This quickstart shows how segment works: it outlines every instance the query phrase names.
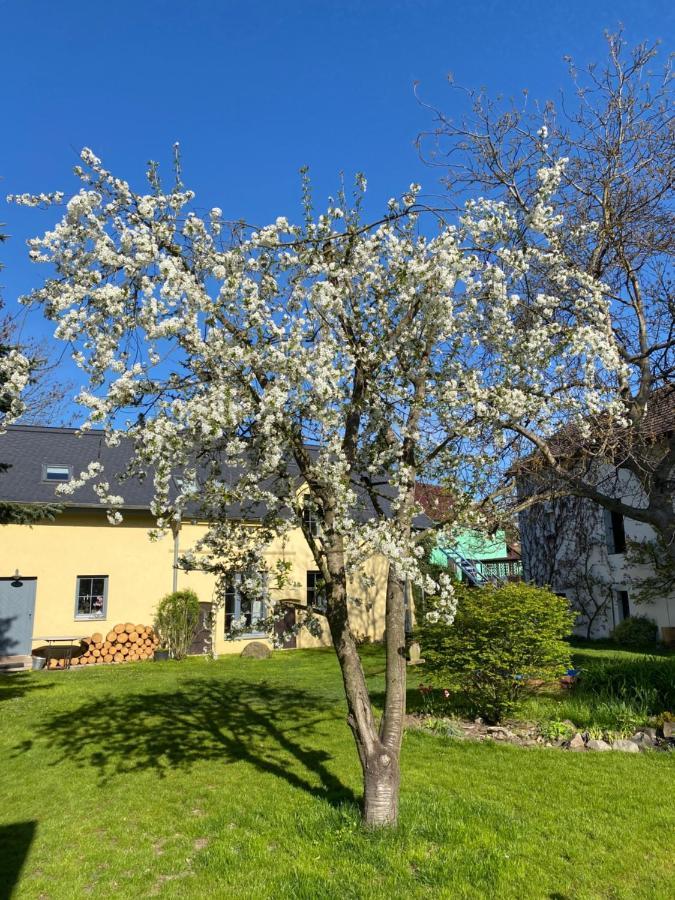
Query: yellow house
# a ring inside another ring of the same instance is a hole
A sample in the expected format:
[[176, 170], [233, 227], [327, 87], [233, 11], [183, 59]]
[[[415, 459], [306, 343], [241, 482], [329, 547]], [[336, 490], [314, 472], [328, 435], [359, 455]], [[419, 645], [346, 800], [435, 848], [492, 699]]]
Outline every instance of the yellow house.
[[[175, 565], [178, 554], [191, 548], [207, 527], [205, 521], [187, 520], [175, 536], [152, 542], [147, 533], [155, 525], [150, 513], [152, 485], [129, 479], [119, 490], [125, 496], [124, 521], [118, 525], [111, 525], [89, 485], [62, 499], [55, 494], [56, 486], [78, 475], [91, 461], [100, 460], [105, 464], [107, 477], [124, 469], [132, 449], [123, 443], [115, 448], [107, 448], [99, 431], [79, 436], [75, 430], [34, 426], [13, 426], [0, 437], [0, 461], [10, 467], [0, 477], [0, 499], [24, 503], [66, 502], [64, 510], [52, 522], [0, 526], [0, 656], [25, 655], [51, 637], [82, 637], [110, 630], [117, 622], [152, 624], [158, 600], [174, 589], [192, 588], [201, 600], [204, 614], [211, 612], [216, 579], [205, 572], [184, 572]], [[274, 541], [265, 552], [271, 568], [279, 558], [290, 563], [290, 586], [272, 598], [289, 601], [287, 622], [301, 624], [305, 608], [317, 604], [316, 567], [300, 527], [282, 542]], [[369, 588], [351, 585], [358, 600], [349, 613], [356, 636], [377, 641], [383, 637], [387, 566], [383, 557], [374, 556], [364, 566], [373, 583]], [[233, 618], [257, 619], [259, 610], [251, 610], [238, 588], [238, 577], [234, 575], [228, 588], [224, 607], [215, 608], [211, 628], [202, 630], [195, 645], [195, 653], [211, 648], [216, 654], [240, 652], [249, 640], [267, 638], [254, 633], [232, 641], [226, 634]], [[313, 637], [305, 628], [287, 638], [284, 646], [305, 648], [331, 643], [326, 626], [322, 638]]]

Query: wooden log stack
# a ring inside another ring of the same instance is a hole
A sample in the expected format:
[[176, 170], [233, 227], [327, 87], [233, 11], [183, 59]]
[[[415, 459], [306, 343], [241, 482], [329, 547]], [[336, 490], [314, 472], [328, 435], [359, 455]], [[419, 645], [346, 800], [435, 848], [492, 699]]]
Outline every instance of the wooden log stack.
[[[120, 663], [151, 659], [159, 643], [158, 635], [151, 626], [128, 623], [116, 624], [105, 636], [100, 632], [83, 639], [81, 647], [82, 651], [79, 656], [73, 655], [70, 665], [77, 666]], [[52, 659], [50, 663], [50, 668], [64, 667], [66, 663], [64, 659]]]

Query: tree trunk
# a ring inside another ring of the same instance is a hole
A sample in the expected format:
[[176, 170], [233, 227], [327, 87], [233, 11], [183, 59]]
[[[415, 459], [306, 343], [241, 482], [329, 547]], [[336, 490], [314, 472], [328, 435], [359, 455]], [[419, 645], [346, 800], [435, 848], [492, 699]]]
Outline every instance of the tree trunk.
[[668, 520], [664, 521], [658, 529], [659, 534], [662, 539], [667, 557], [671, 565], [675, 566], [675, 526], [673, 523], [673, 518], [671, 517], [669, 522]]
[[376, 728], [364, 673], [348, 620], [347, 593], [340, 551], [328, 553], [328, 564], [331, 575], [331, 584], [328, 591], [327, 617], [336, 653], [340, 664], [348, 707], [348, 723], [352, 730], [362, 768], [364, 788], [363, 823], [369, 827], [393, 826], [397, 823], [400, 780], [399, 756], [402, 738], [405, 706], [405, 649], [403, 585], [394, 576], [390, 567], [387, 590], [386, 633], [385, 637], [387, 657], [385, 708], [379, 735]]
[[405, 609], [404, 584], [396, 577], [393, 566], [389, 566], [387, 588], [385, 638], [386, 654], [386, 682], [384, 712], [375, 751], [366, 761], [364, 769], [364, 823], [369, 827], [393, 826], [397, 824], [400, 786], [400, 753], [404, 728], [406, 696]]
[[397, 825], [400, 783], [400, 770], [398, 758], [389, 752], [380, 744], [372, 755], [367, 759], [364, 771], [364, 796], [363, 819], [364, 823], [367, 827], [376, 828]]

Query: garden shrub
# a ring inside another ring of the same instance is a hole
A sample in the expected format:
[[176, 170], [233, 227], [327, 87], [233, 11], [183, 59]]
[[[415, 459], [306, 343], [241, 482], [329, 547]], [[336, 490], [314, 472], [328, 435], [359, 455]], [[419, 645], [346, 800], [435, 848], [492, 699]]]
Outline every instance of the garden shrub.
[[658, 643], [658, 627], [655, 621], [644, 616], [631, 616], [621, 621], [614, 629], [611, 634], [612, 641], [624, 648], [642, 651], [655, 649]]
[[510, 583], [500, 587], [490, 586], [476, 589], [459, 584], [456, 589], [458, 604], [456, 617], [452, 626], [428, 625], [420, 629], [419, 637], [426, 662], [425, 671], [437, 687], [449, 689], [468, 714], [480, 716], [493, 723], [512, 711], [520, 696], [534, 689], [534, 682], [555, 680], [570, 666], [570, 649], [564, 638], [570, 634], [575, 617], [566, 600], [545, 589], [519, 583]]
[[159, 603], [155, 618], [155, 628], [159, 634], [162, 646], [169, 650], [171, 657], [178, 660], [183, 659], [188, 653], [198, 631], [200, 609], [198, 597], [193, 590], [184, 590], [167, 594]]

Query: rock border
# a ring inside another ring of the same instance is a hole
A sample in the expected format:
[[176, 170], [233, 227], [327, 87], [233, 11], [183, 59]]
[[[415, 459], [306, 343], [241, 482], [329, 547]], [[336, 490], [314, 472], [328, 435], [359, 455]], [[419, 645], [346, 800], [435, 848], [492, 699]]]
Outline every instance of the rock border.
[[645, 727], [628, 738], [617, 738], [610, 741], [591, 736], [589, 732], [580, 732], [570, 720], [564, 722], [574, 733], [570, 738], [554, 740], [543, 737], [536, 723], [509, 719], [500, 725], [488, 725], [479, 718], [473, 721], [416, 714], [408, 714], [406, 718], [406, 729], [419, 730], [460, 740], [480, 742], [488, 740], [529, 748], [534, 747], [552, 748], [576, 752], [603, 752], [612, 751], [628, 753], [637, 753], [648, 750], [655, 751], [675, 752], [675, 736], [672, 729]]

